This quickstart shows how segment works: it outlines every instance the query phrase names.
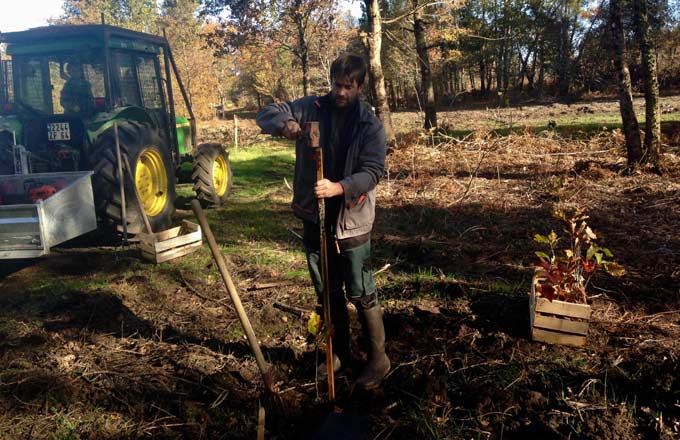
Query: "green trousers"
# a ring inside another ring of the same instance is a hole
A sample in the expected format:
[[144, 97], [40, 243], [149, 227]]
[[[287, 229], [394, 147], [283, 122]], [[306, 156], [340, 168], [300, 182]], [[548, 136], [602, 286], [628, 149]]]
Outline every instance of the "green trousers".
[[[369, 266], [371, 246], [370, 233], [359, 237], [355, 237], [344, 240], [338, 240], [337, 245], [332, 232], [327, 232], [327, 249], [329, 273], [329, 283], [331, 296], [343, 295], [343, 288], [349, 301], [365, 303], [377, 303], [377, 291], [371, 270]], [[304, 222], [304, 240], [306, 249], [307, 261], [310, 274], [317, 296], [321, 298], [323, 291], [323, 282], [321, 274], [320, 247], [320, 235], [318, 225], [312, 223]]]

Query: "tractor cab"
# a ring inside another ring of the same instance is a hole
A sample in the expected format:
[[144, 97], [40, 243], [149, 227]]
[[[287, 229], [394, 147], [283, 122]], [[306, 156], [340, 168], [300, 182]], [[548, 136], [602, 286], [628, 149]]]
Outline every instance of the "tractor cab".
[[177, 160], [177, 141], [169, 122], [174, 117], [164, 93], [159, 55], [167, 52], [167, 42], [163, 38], [104, 25], [86, 25], [82, 26], [53, 26], [18, 32], [1, 34], [1, 41], [7, 44], [6, 59], [2, 61], [0, 80], [0, 147], [6, 151], [0, 157], [0, 174], [17, 172], [3, 157], [7, 157], [9, 145], [22, 145], [28, 153], [31, 172], [72, 171], [85, 168], [91, 161], [89, 148], [103, 124], [116, 119], [133, 119], [154, 127], [165, 145], [171, 148], [173, 159]]
[[[6, 46], [0, 69], [0, 205], [23, 196], [28, 191], [3, 195], [12, 184], [3, 181], [41, 183], [32, 179], [16, 180], [15, 175], [92, 172], [92, 186], [99, 224], [134, 234], [142, 232], [148, 220], [153, 230], [163, 230], [171, 225], [174, 211], [176, 177], [183, 164], [189, 165], [196, 197], [207, 205], [221, 205], [226, 201], [231, 185], [231, 171], [228, 154], [222, 146], [215, 143], [195, 145], [195, 121], [188, 96], [182, 84], [167, 40], [162, 37], [103, 24], [47, 26], [24, 31], [0, 34], [0, 42]], [[173, 84], [177, 85], [182, 95], [189, 118], [176, 117], [174, 107]], [[126, 210], [120, 209], [124, 199]]]

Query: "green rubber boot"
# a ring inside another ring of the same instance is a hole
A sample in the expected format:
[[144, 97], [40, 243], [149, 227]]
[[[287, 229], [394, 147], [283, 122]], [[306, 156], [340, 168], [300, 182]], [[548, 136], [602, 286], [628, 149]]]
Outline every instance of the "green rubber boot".
[[368, 341], [368, 361], [362, 372], [355, 383], [367, 390], [375, 389], [380, 386], [384, 378], [389, 371], [391, 366], [390, 361], [385, 352], [385, 334], [382, 309], [379, 305], [375, 305], [366, 309], [359, 308], [358, 312], [360, 314], [364, 332]]

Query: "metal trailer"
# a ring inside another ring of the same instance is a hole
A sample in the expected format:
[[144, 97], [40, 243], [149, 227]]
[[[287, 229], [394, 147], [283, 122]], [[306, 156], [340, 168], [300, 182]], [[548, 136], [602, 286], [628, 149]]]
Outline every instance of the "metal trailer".
[[[0, 196], [2, 200], [0, 207], [0, 259], [32, 258], [47, 254], [52, 247], [71, 239], [96, 229], [97, 225], [91, 178], [93, 171], [45, 173], [10, 175], [0, 176]], [[28, 196], [29, 190], [37, 185], [49, 185], [61, 187], [57, 192], [44, 199], [31, 204]]]

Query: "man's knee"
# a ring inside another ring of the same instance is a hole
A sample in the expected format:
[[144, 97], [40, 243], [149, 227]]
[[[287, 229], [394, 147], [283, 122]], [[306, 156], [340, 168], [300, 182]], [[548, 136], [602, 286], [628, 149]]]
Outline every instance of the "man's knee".
[[364, 310], [372, 308], [378, 305], [378, 298], [377, 289], [371, 293], [363, 296], [350, 298], [350, 300], [355, 306], [359, 310]]

